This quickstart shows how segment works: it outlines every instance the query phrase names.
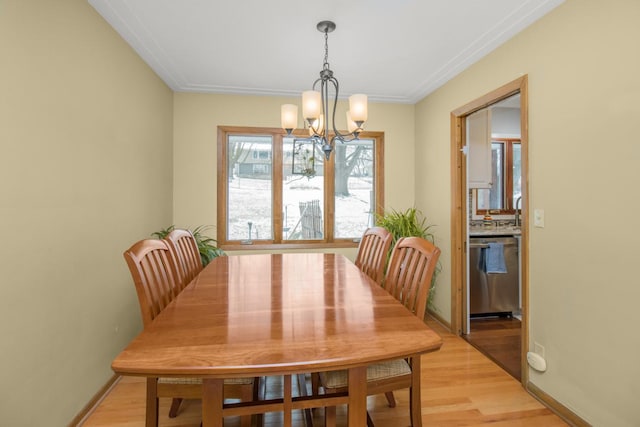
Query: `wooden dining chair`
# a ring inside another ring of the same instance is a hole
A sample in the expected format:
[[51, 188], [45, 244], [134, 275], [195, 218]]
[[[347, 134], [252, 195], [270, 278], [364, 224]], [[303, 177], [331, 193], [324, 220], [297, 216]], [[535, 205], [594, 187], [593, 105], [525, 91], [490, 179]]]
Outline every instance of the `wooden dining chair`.
[[[144, 327], [148, 327], [162, 311], [179, 293], [182, 289], [178, 272], [179, 266], [167, 240], [147, 239], [136, 243], [123, 253], [133, 279], [137, 294]], [[158, 426], [158, 399], [162, 397], [169, 397], [173, 398], [169, 414], [171, 418], [176, 416], [183, 398], [202, 399], [203, 392], [201, 379], [193, 378], [147, 378], [146, 414], [147, 426]], [[240, 378], [225, 381], [224, 386], [225, 397], [238, 398], [244, 401], [250, 401], [257, 398], [258, 390], [258, 381], [253, 378]], [[241, 427], [249, 427], [251, 423], [251, 416], [242, 416], [241, 421]]]
[[168, 244], [173, 254], [177, 264], [177, 274], [180, 290], [182, 289], [194, 279], [203, 268], [203, 264], [197, 244], [196, 240], [191, 231], [182, 229], [174, 229], [166, 235], [164, 239]]
[[[432, 279], [441, 250], [427, 240], [417, 237], [406, 237], [398, 240], [392, 252], [384, 281], [384, 288], [414, 314], [423, 321]], [[410, 394], [421, 392], [413, 389], [413, 375], [420, 375], [419, 369], [415, 374], [411, 367], [420, 366], [420, 360], [404, 359], [399, 359], [367, 366], [367, 394], [372, 395], [384, 393], [389, 400], [390, 406], [395, 406], [395, 400], [388, 395], [395, 390], [409, 388]], [[347, 376], [347, 371], [330, 371], [320, 374], [320, 381], [325, 393], [333, 393], [348, 391]], [[411, 426], [421, 426], [421, 409], [419, 403], [414, 404], [413, 399], [410, 409]], [[335, 425], [335, 407], [327, 407], [325, 411], [325, 424], [330, 425]], [[373, 422], [367, 414], [367, 425], [373, 427]]]
[[393, 235], [385, 228], [376, 226], [366, 229], [361, 239], [355, 261], [355, 265], [359, 267], [363, 272], [378, 284], [382, 285], [384, 274], [384, 270], [387, 259], [388, 253], [392, 243]]
[[432, 278], [441, 252], [439, 248], [427, 240], [419, 237], [406, 237], [398, 239], [392, 253], [385, 277], [384, 288], [410, 310], [414, 315], [423, 320], [426, 312], [428, 297], [431, 287]]
[[148, 239], [137, 242], [123, 253], [133, 279], [141, 312], [144, 328], [148, 327], [154, 319], [178, 294], [177, 283], [177, 265], [173, 254], [165, 241], [154, 239]]

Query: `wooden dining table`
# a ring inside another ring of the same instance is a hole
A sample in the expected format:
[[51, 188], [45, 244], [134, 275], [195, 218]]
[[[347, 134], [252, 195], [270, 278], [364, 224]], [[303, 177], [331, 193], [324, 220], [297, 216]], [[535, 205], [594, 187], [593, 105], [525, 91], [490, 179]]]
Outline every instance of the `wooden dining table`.
[[[366, 426], [366, 367], [377, 362], [413, 357], [414, 385], [410, 403], [414, 425], [420, 425], [420, 355], [439, 349], [442, 343], [440, 336], [365, 275], [345, 256], [328, 253], [288, 253], [283, 254], [235, 255], [215, 258], [111, 363], [116, 374], [149, 377], [190, 377], [203, 379], [203, 427], [223, 426], [223, 417], [278, 411], [283, 411], [284, 426], [291, 426], [291, 410], [348, 404], [348, 426]], [[246, 377], [266, 377], [278, 375], [285, 376], [283, 398], [247, 403], [224, 404], [223, 387], [224, 379]], [[348, 369], [348, 393], [314, 396], [292, 396], [291, 375]]]

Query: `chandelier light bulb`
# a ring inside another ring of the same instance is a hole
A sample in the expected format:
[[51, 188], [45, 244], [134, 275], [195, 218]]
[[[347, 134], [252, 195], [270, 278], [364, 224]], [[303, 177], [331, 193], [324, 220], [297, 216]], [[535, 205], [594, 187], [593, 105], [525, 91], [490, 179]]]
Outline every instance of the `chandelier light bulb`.
[[281, 106], [281, 124], [282, 128], [286, 130], [288, 134], [292, 134], [291, 133], [297, 126], [297, 121], [298, 109], [297, 105], [291, 104], [285, 104]]
[[309, 134], [310, 136], [319, 135], [323, 134], [324, 130], [324, 115], [321, 114], [317, 119], [313, 120], [309, 127]]
[[347, 128], [349, 133], [353, 133], [357, 131], [359, 128], [359, 127], [352, 119], [350, 110], [346, 112], [347, 120]]

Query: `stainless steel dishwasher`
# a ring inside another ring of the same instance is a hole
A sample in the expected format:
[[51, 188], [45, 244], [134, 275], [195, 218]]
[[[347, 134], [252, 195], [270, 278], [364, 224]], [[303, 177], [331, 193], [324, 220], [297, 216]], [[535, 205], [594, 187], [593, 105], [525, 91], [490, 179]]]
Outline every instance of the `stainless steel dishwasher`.
[[[518, 242], [516, 237], [470, 237], [469, 282], [469, 314], [476, 317], [490, 315], [511, 315], [519, 309], [519, 277]], [[490, 243], [502, 243], [504, 262], [506, 273], [495, 273], [487, 272], [483, 261]]]

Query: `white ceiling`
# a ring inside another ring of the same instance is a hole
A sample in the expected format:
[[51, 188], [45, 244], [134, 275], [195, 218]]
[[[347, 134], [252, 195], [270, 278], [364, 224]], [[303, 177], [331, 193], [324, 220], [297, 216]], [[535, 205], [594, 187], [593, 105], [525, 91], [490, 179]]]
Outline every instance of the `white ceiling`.
[[565, 0], [326, 0], [313, 2], [304, 0], [87, 0], [173, 90], [187, 92], [249, 94], [297, 96], [304, 90], [309, 90], [322, 67], [324, 52], [324, 35], [315, 28], [318, 21], [331, 20], [338, 26], [329, 36], [329, 63], [340, 83], [341, 98], [354, 93], [368, 93], [370, 101], [415, 103], [557, 6]]

